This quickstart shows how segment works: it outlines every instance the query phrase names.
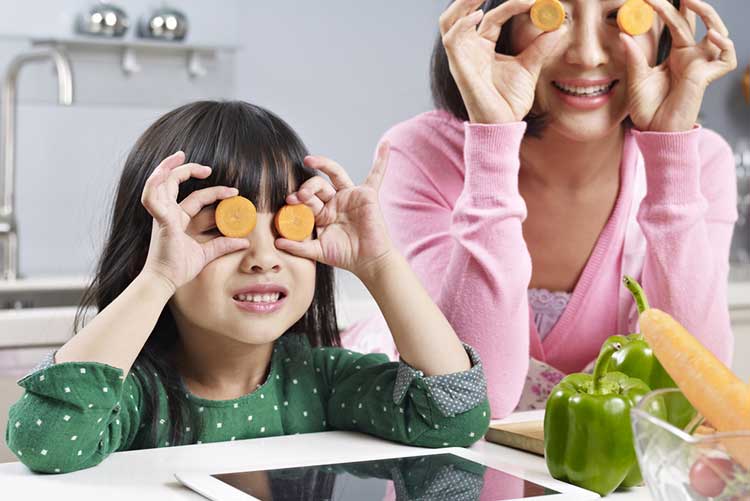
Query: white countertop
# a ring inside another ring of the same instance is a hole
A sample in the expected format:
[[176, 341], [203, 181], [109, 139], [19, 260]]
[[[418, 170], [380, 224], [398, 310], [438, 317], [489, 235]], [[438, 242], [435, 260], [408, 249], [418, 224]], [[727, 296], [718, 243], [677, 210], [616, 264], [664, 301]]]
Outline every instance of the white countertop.
[[[423, 449], [396, 444], [361, 434], [346, 432], [319, 433], [122, 452], [112, 454], [96, 467], [67, 474], [45, 475], [34, 474], [19, 462], [0, 464], [0, 485], [4, 494], [11, 493], [26, 499], [46, 499], [80, 501], [105, 499], [109, 501], [156, 500], [188, 500], [197, 501], [205, 499], [182, 485], [174, 477], [174, 473], [212, 473], [322, 464], [450, 452], [508, 472], [549, 488], [574, 492], [580, 501], [599, 498], [596, 494], [556, 481], [549, 476], [544, 459], [535, 455], [504, 447], [481, 440], [470, 448]], [[623, 492], [617, 492], [606, 498], [615, 501], [643, 501], [652, 499], [644, 486]], [[530, 413], [521, 413], [510, 418], [528, 417]]]

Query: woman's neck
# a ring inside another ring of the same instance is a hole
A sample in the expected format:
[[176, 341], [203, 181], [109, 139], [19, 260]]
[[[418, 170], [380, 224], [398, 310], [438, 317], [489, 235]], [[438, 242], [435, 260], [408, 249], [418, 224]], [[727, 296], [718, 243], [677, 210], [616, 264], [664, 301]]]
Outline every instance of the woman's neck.
[[254, 391], [265, 382], [270, 366], [274, 346], [273, 342], [260, 345], [245, 344], [231, 338], [212, 333], [198, 333], [190, 329], [180, 329], [179, 341], [175, 345], [172, 359], [184, 382], [192, 393], [200, 397], [215, 400], [225, 400], [238, 398]]
[[594, 141], [582, 142], [574, 141], [561, 135], [551, 128], [543, 132], [543, 138], [528, 137], [523, 140], [520, 153], [521, 167], [521, 183], [528, 187], [546, 190], [550, 189], [571, 192], [584, 192], [599, 185], [603, 181], [609, 180], [613, 174], [619, 172], [622, 155], [625, 132], [623, 128], [617, 129], [605, 137]]

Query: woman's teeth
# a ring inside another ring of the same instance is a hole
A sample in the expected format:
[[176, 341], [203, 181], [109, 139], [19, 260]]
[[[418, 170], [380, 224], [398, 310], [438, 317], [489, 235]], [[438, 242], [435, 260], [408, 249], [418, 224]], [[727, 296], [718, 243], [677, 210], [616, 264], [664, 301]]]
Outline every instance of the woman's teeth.
[[276, 302], [280, 299], [280, 293], [272, 293], [274, 294], [250, 295], [241, 294], [233, 297], [235, 298], [233, 299], [244, 302], [267, 303], [271, 303]]
[[589, 97], [607, 94], [612, 89], [616, 82], [615, 80], [613, 83], [603, 85], [587, 87], [568, 86], [557, 82], [553, 82], [553, 85], [558, 89], [568, 94], [581, 97]]

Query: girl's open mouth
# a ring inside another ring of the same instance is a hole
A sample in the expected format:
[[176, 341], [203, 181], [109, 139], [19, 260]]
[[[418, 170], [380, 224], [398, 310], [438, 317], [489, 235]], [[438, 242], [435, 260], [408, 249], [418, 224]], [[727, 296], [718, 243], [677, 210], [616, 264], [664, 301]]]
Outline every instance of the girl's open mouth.
[[242, 310], [254, 313], [269, 313], [278, 310], [284, 303], [287, 296], [283, 293], [277, 291], [272, 293], [256, 294], [240, 294], [233, 296], [234, 303]]

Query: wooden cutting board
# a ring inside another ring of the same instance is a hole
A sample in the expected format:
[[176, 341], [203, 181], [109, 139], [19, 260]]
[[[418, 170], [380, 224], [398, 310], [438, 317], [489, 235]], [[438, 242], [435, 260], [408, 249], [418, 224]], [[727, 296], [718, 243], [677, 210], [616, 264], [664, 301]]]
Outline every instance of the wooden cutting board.
[[486, 440], [502, 445], [522, 450], [536, 454], [540, 456], [544, 456], [544, 439], [543, 420], [536, 420], [513, 423], [503, 424], [492, 424], [485, 436]]
[[[543, 420], [535, 420], [512, 423], [491, 425], [485, 436], [485, 440], [502, 445], [529, 452], [540, 456], [544, 456], [544, 437]], [[694, 433], [696, 435], [709, 435], [717, 432], [712, 428], [704, 426], [699, 426]]]

